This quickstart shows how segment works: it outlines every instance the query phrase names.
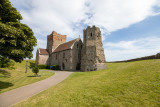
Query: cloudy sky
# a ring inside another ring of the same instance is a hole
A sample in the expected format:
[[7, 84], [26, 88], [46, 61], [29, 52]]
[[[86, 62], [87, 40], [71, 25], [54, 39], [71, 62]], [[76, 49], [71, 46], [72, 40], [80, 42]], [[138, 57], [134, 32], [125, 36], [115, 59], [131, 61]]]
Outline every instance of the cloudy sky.
[[[102, 33], [103, 37], [103, 46], [105, 50], [106, 61], [117, 61], [135, 58], [145, 56], [152, 55], [160, 52], [160, 0], [10, 0], [13, 5], [21, 13], [23, 18], [22, 23], [26, 24], [31, 27], [38, 41], [38, 47], [46, 48], [46, 39], [48, 34], [50, 34], [53, 30], [58, 33], [67, 35], [67, 41], [77, 38], [80, 34], [83, 40], [83, 30], [89, 25], [95, 25], [101, 28]], [[34, 60], [37, 47], [33, 50]]]

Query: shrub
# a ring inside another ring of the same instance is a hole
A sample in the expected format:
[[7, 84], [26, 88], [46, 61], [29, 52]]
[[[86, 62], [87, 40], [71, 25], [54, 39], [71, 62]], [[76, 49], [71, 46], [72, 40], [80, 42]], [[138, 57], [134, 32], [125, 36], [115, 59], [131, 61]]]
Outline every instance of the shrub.
[[53, 65], [52, 70], [59, 70], [59, 68], [60, 70], [59, 65]]
[[37, 67], [33, 67], [32, 70], [32, 72], [36, 74], [37, 77], [39, 70], [39, 68]]
[[50, 66], [48, 65], [40, 64], [36, 66], [40, 69], [50, 69]]

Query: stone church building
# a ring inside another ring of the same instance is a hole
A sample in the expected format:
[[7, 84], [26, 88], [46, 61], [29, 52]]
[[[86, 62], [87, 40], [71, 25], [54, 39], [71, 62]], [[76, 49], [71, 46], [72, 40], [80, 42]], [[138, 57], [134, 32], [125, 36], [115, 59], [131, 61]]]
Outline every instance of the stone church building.
[[68, 42], [66, 42], [66, 35], [62, 35], [57, 33], [54, 31], [49, 35], [47, 37], [47, 49], [38, 48], [37, 50], [36, 57], [36, 65], [40, 64], [53, 65], [59, 65], [61, 70], [69, 70], [73, 71], [77, 70], [86, 71], [93, 71], [102, 69], [106, 69], [105, 57], [104, 52], [102, 41], [102, 39], [101, 32], [99, 28], [94, 26], [92, 27], [88, 26], [83, 32], [83, 44], [82, 42], [80, 38], [80, 37], [75, 39]]

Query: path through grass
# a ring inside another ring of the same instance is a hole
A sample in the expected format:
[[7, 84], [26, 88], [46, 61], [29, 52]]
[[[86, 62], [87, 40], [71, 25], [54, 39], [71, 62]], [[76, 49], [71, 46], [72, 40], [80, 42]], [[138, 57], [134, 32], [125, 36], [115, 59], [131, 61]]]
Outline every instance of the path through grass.
[[[15, 69], [9, 70], [11, 69], [5, 68], [0, 68], [0, 93], [2, 93], [16, 88], [29, 84], [45, 79], [53, 75], [54, 73], [55, 72], [41, 71], [37, 74], [41, 75], [41, 77], [34, 77], [34, 74], [29, 68], [28, 66], [28, 71], [29, 72], [25, 73], [26, 69], [26, 64], [24, 60], [22, 63], [16, 63], [15, 65]], [[33, 62], [34, 64], [34, 61], [30, 60], [29, 59], [28, 65], [29, 67], [30, 62]]]

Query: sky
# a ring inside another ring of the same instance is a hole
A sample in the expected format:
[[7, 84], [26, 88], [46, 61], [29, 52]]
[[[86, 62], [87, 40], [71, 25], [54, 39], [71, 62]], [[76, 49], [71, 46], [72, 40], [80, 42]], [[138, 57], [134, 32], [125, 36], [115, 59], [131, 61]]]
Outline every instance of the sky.
[[80, 36], [83, 41], [83, 30], [88, 26], [93, 26], [93, 25], [97, 26], [101, 29], [103, 40], [102, 39], [106, 60], [109, 61], [119, 61], [153, 55], [160, 52], [160, 0], [10, 0], [13, 5], [21, 14], [23, 18], [21, 22], [28, 25], [33, 31], [34, 35], [37, 39], [37, 45], [34, 49], [33, 54], [33, 60], [36, 56], [36, 51], [38, 47], [41, 48], [46, 48], [47, 39], [47, 35], [51, 34], [52, 31], [56, 31], [58, 33], [63, 35], [67, 35], [67, 42]]

